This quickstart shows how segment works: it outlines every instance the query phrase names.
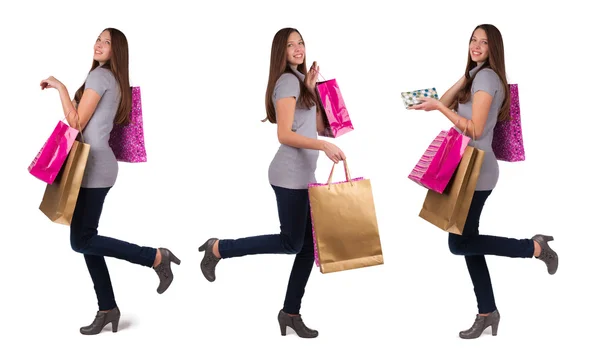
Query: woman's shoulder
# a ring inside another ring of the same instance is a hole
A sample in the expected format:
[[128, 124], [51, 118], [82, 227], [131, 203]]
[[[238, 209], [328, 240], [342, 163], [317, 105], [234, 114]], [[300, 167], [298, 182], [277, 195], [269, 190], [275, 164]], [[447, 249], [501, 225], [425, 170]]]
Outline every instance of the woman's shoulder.
[[475, 76], [474, 80], [478, 80], [493, 81], [499, 82], [501, 81], [499, 76], [492, 68], [486, 67], [477, 72]]
[[277, 80], [278, 83], [299, 83], [299, 77], [297, 77], [294, 73], [288, 72], [283, 72]]
[[116, 80], [111, 70], [103, 67], [99, 66], [89, 72], [87, 80], [102, 80], [110, 82], [115, 82]]

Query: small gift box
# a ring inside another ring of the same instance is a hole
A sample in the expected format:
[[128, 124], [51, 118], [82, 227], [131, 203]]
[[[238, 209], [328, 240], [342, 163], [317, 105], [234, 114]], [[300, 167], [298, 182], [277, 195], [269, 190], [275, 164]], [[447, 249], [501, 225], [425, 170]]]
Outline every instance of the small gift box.
[[408, 108], [411, 106], [416, 105], [422, 103], [418, 99], [427, 97], [437, 99], [439, 99], [438, 94], [436, 88], [432, 88], [428, 89], [422, 89], [409, 92], [402, 92], [401, 95], [406, 108]]

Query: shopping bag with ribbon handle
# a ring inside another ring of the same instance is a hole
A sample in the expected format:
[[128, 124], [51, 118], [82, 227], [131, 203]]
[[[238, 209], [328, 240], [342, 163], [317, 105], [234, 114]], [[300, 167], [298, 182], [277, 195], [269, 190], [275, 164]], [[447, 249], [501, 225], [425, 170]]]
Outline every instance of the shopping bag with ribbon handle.
[[484, 151], [471, 146], [467, 146], [458, 166], [445, 191], [441, 194], [432, 190], [428, 190], [421, 210], [419, 216], [430, 223], [443, 230], [458, 235], [462, 234], [477, 183], [485, 155]]
[[68, 156], [56, 178], [55, 182], [47, 185], [41, 202], [39, 208], [52, 222], [67, 225], [71, 224], [72, 219], [86, 166], [90, 150], [90, 145], [84, 142], [78, 114], [76, 115], [79, 132], [81, 136], [81, 142], [77, 140], [74, 141], [70, 150]]
[[140, 87], [132, 87], [132, 106], [130, 114], [130, 123], [126, 124], [114, 124], [109, 139], [109, 145], [113, 151], [117, 160], [122, 162], [135, 163], [147, 162], [147, 156], [145, 144], [141, 97], [141, 92]]
[[509, 162], [517, 162], [525, 160], [525, 154], [522, 131], [520, 109], [519, 93], [517, 84], [509, 84], [510, 100], [510, 119], [505, 121], [498, 121], [494, 129], [492, 144], [492, 148], [497, 160]]
[[420, 185], [435, 192], [442, 193], [446, 187], [459, 164], [466, 147], [471, 139], [464, 134], [459, 133], [454, 127], [449, 130], [440, 132], [426, 150], [407, 178]]
[[337, 138], [355, 129], [350, 119], [349, 113], [343, 98], [336, 79], [327, 80], [321, 75], [324, 81], [317, 81], [316, 86], [317, 96], [321, 110], [323, 121], [326, 129], [318, 134], [324, 137]]
[[49, 137], [28, 167], [28, 170], [30, 174], [48, 184], [52, 184], [55, 180], [66, 159], [79, 132], [77, 129], [71, 127], [62, 121], [58, 121], [58, 123]]
[[308, 189], [315, 250], [315, 262], [322, 273], [328, 273], [379, 265], [383, 264], [383, 257], [375, 208], [370, 180], [362, 178], [351, 178], [346, 160], [344, 163], [346, 180], [341, 182], [332, 182], [334, 163], [327, 183], [310, 183]]

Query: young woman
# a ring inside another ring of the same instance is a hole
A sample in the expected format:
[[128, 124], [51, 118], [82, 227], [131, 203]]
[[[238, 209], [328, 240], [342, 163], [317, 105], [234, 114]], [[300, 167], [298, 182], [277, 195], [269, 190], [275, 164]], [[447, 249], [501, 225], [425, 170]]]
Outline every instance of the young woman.
[[[545, 263], [549, 274], [555, 274], [558, 267], [558, 255], [547, 244], [553, 237], [538, 234], [529, 239], [517, 239], [484, 235], [479, 235], [479, 220], [485, 201], [495, 187], [499, 177], [499, 167], [492, 148], [493, 131], [497, 122], [509, 118], [510, 99], [505, 70], [503, 40], [500, 32], [494, 25], [484, 24], [476, 27], [470, 39], [467, 67], [464, 76], [438, 100], [427, 98], [421, 99], [422, 103], [411, 108], [415, 110], [439, 111], [449, 119], [457, 130], [466, 132], [472, 139], [469, 145], [485, 151], [485, 155], [479, 178], [466, 221], [463, 235], [449, 234], [449, 248], [453, 254], [465, 256], [467, 266], [474, 286], [479, 312], [472, 327], [459, 333], [460, 337], [464, 339], [478, 338], [487, 327], [492, 326], [492, 335], [496, 335], [500, 317], [495, 303], [491, 280], [484, 255], [493, 255], [517, 258], [528, 258], [535, 257]], [[457, 111], [452, 110], [457, 106]]]
[[170, 263], [181, 263], [168, 249], [144, 247], [107, 237], [99, 236], [97, 230], [105, 198], [107, 194], [116, 181], [118, 170], [117, 160], [108, 142], [114, 123], [128, 123], [132, 100], [129, 83], [128, 60], [128, 44], [125, 35], [117, 29], [108, 28], [101, 33], [94, 46], [93, 64], [85, 82], [77, 91], [72, 102], [66, 86], [52, 76], [41, 81], [41, 89], [52, 88], [58, 89], [64, 113], [70, 126], [83, 131], [84, 141], [90, 145], [90, 152], [70, 228], [71, 232], [70, 240], [73, 250], [83, 254], [86, 263], [93, 282], [98, 301], [99, 309], [94, 320], [91, 324], [80, 329], [81, 334], [91, 335], [100, 333], [107, 324], [112, 323], [112, 331], [117, 332], [120, 315], [115, 299], [107, 266], [105, 262], [105, 256], [121, 259], [144, 266], [153, 268], [159, 277], [158, 293], [162, 294], [170, 285], [173, 279]]
[[209, 239], [198, 249], [205, 252], [200, 267], [203, 274], [209, 282], [215, 281], [215, 268], [220, 259], [230, 258], [258, 254], [295, 254], [296, 256], [290, 276], [283, 308], [279, 311], [278, 318], [282, 335], [286, 335], [286, 327], [291, 327], [300, 338], [313, 338], [318, 336], [318, 332], [305, 326], [299, 313], [302, 299], [314, 262], [314, 251], [308, 195], [308, 184], [315, 181], [315, 172], [319, 151], [323, 151], [335, 163], [345, 159], [343, 152], [333, 144], [317, 139], [317, 131], [323, 130], [324, 126], [316, 95], [316, 83], [319, 69], [315, 62], [307, 73], [304, 41], [297, 29], [285, 28], [277, 32], [272, 42], [270, 71], [265, 99], [268, 122], [277, 123], [277, 136], [281, 145], [269, 166], [268, 177], [276, 197], [281, 230], [279, 234], [266, 235], [230, 240], [213, 238]]

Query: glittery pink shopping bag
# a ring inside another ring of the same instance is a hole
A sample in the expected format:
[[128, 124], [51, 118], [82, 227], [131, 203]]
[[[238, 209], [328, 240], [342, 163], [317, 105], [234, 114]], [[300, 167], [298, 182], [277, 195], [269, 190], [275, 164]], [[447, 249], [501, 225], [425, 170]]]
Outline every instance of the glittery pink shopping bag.
[[66, 160], [74, 142], [79, 132], [77, 129], [73, 128], [61, 121], [59, 121], [52, 133], [28, 167], [29, 173], [48, 184], [53, 184], [53, 183]]
[[434, 139], [409, 175], [408, 178], [420, 185], [437, 193], [442, 194], [456, 170], [468, 145], [470, 138], [465, 135], [458, 132], [454, 127], [449, 130], [440, 132], [436, 138]]
[[335, 138], [354, 130], [351, 120], [339, 87], [335, 79], [328, 80], [317, 82], [317, 96], [320, 104], [323, 117], [323, 121], [325, 125], [325, 131], [319, 132], [319, 136]]
[[123, 162], [136, 163], [147, 162], [144, 134], [142, 113], [141, 96], [140, 87], [132, 87], [132, 108], [130, 114], [130, 123], [126, 125], [114, 125], [109, 138], [109, 144], [113, 151], [117, 160]]
[[505, 121], [499, 122], [495, 125], [492, 143], [492, 148], [495, 155], [498, 160], [509, 162], [525, 161], [525, 155], [522, 132], [520, 110], [519, 96], [517, 84], [509, 84], [510, 92], [510, 119]]

